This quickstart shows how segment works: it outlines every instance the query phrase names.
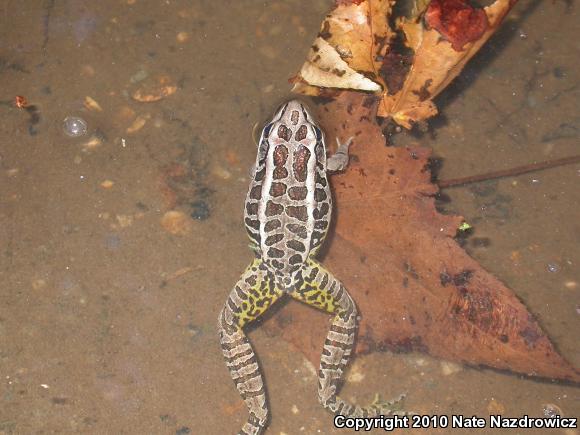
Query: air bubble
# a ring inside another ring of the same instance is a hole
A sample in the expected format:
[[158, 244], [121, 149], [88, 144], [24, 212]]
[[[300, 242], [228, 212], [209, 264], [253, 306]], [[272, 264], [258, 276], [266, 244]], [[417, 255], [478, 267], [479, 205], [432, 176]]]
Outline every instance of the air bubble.
[[63, 130], [66, 135], [70, 137], [79, 137], [85, 135], [87, 132], [88, 127], [86, 122], [83, 118], [73, 116], [69, 116], [64, 119], [63, 124]]

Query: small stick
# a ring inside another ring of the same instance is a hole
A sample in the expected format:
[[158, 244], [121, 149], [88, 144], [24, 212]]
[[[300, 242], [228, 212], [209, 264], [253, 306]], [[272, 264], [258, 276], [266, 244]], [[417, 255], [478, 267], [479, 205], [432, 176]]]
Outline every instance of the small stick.
[[580, 163], [580, 155], [553, 160], [545, 161], [504, 170], [496, 171], [484, 174], [476, 175], [460, 178], [445, 180], [437, 181], [438, 186], [442, 189], [452, 187], [499, 178], [515, 176], [540, 170], [576, 163]]

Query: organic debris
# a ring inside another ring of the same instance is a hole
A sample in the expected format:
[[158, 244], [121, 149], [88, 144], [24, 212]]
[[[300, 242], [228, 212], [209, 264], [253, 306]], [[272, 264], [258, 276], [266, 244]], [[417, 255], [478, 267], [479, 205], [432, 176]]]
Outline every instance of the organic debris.
[[[580, 373], [559, 355], [534, 318], [511, 290], [486, 271], [459, 246], [454, 237], [463, 219], [459, 216], [444, 216], [436, 211], [433, 199], [439, 188], [431, 182], [428, 161], [431, 152], [426, 148], [385, 148], [385, 139], [375, 121], [378, 98], [344, 91], [335, 101], [323, 106], [319, 117], [327, 129], [329, 143], [334, 143], [334, 139], [354, 136], [351, 165], [346, 172], [331, 178], [336, 204], [336, 230], [333, 238], [326, 246], [328, 254], [322, 261], [344, 284], [357, 304], [362, 317], [358, 338], [357, 352], [385, 349], [401, 351], [423, 351], [443, 359], [503, 369], [534, 376], [580, 381]], [[320, 348], [328, 329], [328, 316], [291, 302], [265, 323], [269, 329], [280, 334], [299, 348], [315, 365], [320, 357]]]
[[134, 91], [131, 95], [132, 98], [137, 101], [146, 103], [159, 101], [173, 94], [177, 91], [177, 86], [173, 84], [171, 79], [167, 76], [161, 76], [153, 79], [149, 78], [144, 79], [139, 88]]
[[[498, 0], [484, 8], [474, 8], [465, 0], [416, 0], [407, 2], [392, 0], [342, 0], [336, 2], [336, 6], [327, 16], [302, 68], [294, 80], [294, 91], [315, 96], [327, 96], [335, 94], [337, 89], [350, 89], [374, 93], [381, 98], [377, 114], [381, 117], [390, 117], [400, 125], [410, 129], [414, 122], [426, 119], [436, 114], [437, 109], [432, 100], [459, 74], [467, 62], [493, 34], [517, 0]], [[413, 5], [405, 15], [400, 5], [409, 3]]]

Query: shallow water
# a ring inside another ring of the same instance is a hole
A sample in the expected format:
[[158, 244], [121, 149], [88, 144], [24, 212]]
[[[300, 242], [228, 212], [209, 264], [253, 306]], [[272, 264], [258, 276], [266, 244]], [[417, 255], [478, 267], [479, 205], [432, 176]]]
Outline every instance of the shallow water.
[[[0, 3], [0, 74], [2, 81], [0, 139], [0, 434], [59, 433], [118, 433], [211, 434], [234, 433], [248, 416], [222, 360], [215, 329], [216, 317], [229, 291], [251, 258], [242, 221], [242, 205], [255, 152], [251, 130], [290, 94], [287, 79], [298, 70], [331, 2], [321, 1], [248, 2], [115, 0], [18, 2], [8, 0]], [[578, 154], [580, 58], [578, 6], [574, 1], [520, 1], [503, 27], [438, 101], [441, 113], [421, 137], [400, 134], [393, 139], [396, 146], [419, 142], [432, 148], [445, 161], [438, 177], [449, 179]], [[439, 204], [444, 211], [462, 214], [476, 231], [465, 247], [472, 256], [516, 292], [571, 363], [580, 368], [579, 205], [579, 164], [444, 191], [452, 201]], [[365, 400], [378, 389], [387, 398], [406, 390], [408, 407], [433, 414], [541, 416], [545, 404], [557, 404], [565, 416], [580, 416], [580, 389], [522, 378], [515, 375], [460, 367], [422, 355], [379, 353], [356, 359], [343, 394]], [[273, 416], [269, 434], [345, 433], [332, 428], [332, 418], [317, 404], [315, 372], [294, 348], [257, 328], [250, 333], [264, 368]], [[172, 207], [193, 216], [171, 234], [159, 223], [164, 213]], [[138, 89], [155, 89], [175, 86], [175, 92], [155, 102], [139, 103], [129, 96]], [[72, 138], [62, 130], [67, 115], [84, 118], [89, 132]], [[38, 109], [28, 112], [11, 106], [15, 95], [23, 95]]]

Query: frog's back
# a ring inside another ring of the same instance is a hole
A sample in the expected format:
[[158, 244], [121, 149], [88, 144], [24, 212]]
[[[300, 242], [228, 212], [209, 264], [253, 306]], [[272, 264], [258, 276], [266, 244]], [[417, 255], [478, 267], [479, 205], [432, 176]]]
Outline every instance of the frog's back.
[[255, 169], [245, 203], [245, 223], [249, 236], [256, 248], [257, 253], [272, 272], [290, 287], [292, 283], [292, 277], [302, 266], [308, 257], [314, 255], [324, 239], [331, 218], [331, 197], [326, 172], [326, 152], [322, 133], [303, 104], [297, 101], [291, 101], [281, 107], [270, 124], [265, 127], [260, 140]]

